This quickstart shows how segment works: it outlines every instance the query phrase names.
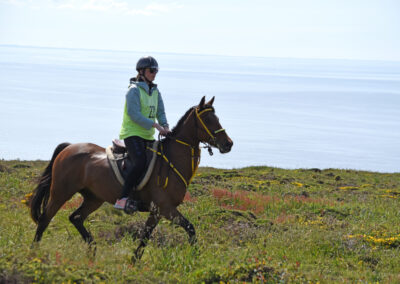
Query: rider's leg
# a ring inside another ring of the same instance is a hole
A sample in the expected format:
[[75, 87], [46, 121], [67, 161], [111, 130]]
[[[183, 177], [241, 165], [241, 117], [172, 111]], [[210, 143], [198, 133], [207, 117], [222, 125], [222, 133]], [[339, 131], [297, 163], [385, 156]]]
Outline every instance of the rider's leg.
[[128, 198], [131, 194], [133, 200], [138, 200], [138, 193], [134, 190], [132, 193], [132, 189], [135, 189], [138, 184], [139, 183], [139, 179], [142, 175], [144, 171], [146, 163], [146, 153], [145, 155], [146, 147], [146, 140], [140, 137], [136, 136], [131, 136], [124, 140], [128, 153], [133, 165], [125, 180], [122, 193], [120, 199], [118, 199], [115, 205], [116, 208], [121, 209], [125, 208], [125, 205]]

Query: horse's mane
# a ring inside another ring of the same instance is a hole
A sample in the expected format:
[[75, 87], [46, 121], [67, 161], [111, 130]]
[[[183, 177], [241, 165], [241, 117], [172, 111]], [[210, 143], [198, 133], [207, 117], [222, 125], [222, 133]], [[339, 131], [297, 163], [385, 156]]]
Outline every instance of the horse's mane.
[[[176, 135], [180, 130], [182, 126], [183, 125], [187, 118], [190, 114], [197, 106], [194, 106], [187, 110], [187, 111], [179, 120], [175, 127], [174, 126], [170, 134], [168, 134], [168, 137], [172, 137], [176, 136]], [[199, 111], [201, 111], [205, 109], [210, 108], [214, 111], [215, 111], [213, 107], [209, 105], [206, 105], [206, 106], [200, 109]]]
[[193, 106], [181, 117], [175, 127], [172, 129], [171, 134], [168, 135], [174, 137], [179, 131], [185, 121], [189, 115], [195, 108], [197, 106]]

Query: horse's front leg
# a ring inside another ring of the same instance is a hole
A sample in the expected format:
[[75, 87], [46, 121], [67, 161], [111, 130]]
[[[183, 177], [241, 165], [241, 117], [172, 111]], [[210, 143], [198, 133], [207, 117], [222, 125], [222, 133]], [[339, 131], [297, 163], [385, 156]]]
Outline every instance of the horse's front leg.
[[132, 258], [132, 262], [134, 262], [142, 257], [145, 248], [147, 244], [152, 232], [157, 225], [161, 217], [157, 211], [151, 211], [149, 216], [145, 224], [145, 227], [140, 236], [140, 243], [138, 247], [135, 252], [134, 256]]
[[171, 209], [167, 211], [169, 212], [162, 212], [164, 216], [165, 217], [173, 222], [173, 223], [178, 225], [182, 227], [187, 233], [189, 237], [189, 242], [192, 246], [193, 245], [197, 242], [196, 233], [193, 224], [188, 221], [176, 208]]

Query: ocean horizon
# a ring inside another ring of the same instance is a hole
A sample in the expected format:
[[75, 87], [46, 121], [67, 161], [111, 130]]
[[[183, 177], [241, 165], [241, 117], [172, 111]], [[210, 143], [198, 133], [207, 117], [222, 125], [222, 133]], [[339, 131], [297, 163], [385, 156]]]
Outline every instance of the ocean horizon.
[[[388, 61], [336, 59], [307, 59], [156, 53], [151, 53], [159, 61], [160, 69], [156, 79], [165, 104], [168, 121], [172, 128], [183, 114], [192, 106], [198, 104], [202, 96], [210, 99], [215, 96], [215, 109], [222, 125], [234, 142], [232, 152], [222, 155], [215, 149], [212, 157], [203, 151], [200, 165], [227, 169], [251, 166], [270, 166], [290, 169], [301, 168], [328, 168], [351, 169], [384, 172], [400, 172], [400, 61]], [[135, 65], [138, 59], [145, 54], [139, 52], [0, 45], [0, 159], [11, 160], [49, 160], [56, 146], [62, 142], [91, 142], [106, 148], [118, 136], [122, 120], [124, 101], [130, 77], [136, 76]]]

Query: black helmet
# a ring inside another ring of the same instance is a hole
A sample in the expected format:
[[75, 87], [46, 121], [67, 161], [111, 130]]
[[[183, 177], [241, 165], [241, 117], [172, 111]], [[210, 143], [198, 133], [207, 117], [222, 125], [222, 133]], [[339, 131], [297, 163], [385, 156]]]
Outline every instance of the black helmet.
[[141, 58], [140, 58], [138, 62], [137, 61], [136, 70], [138, 71], [142, 69], [149, 68], [153, 68], [158, 69], [158, 64], [156, 60], [151, 56], [146, 56]]

